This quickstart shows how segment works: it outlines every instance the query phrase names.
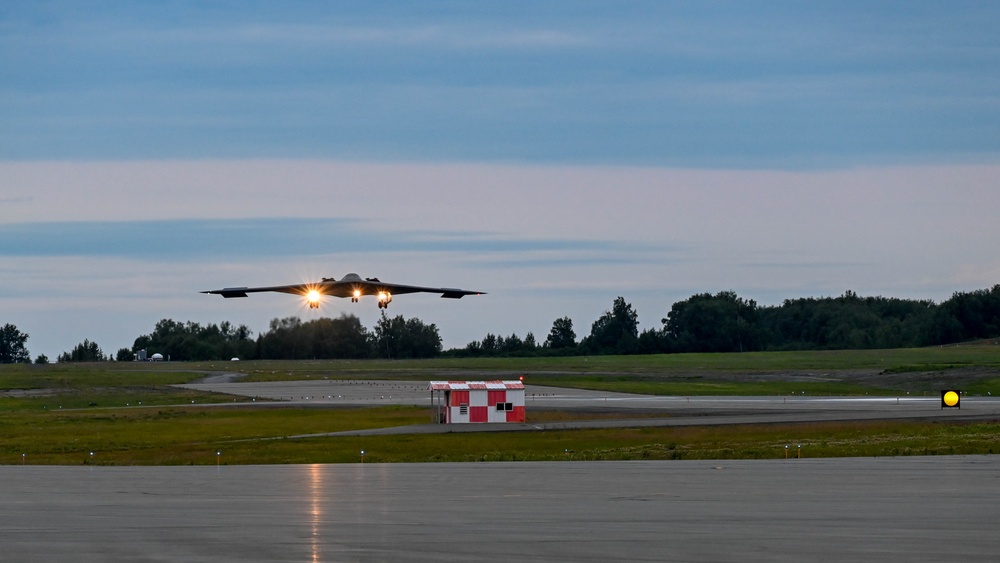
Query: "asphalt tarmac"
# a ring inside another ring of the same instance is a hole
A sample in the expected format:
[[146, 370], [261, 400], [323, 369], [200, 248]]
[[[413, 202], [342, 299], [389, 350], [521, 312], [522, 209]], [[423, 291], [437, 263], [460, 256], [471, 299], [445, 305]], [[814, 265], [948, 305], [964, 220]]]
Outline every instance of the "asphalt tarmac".
[[148, 467], [104, 467], [0, 466], [0, 560], [5, 562], [70, 561], [142, 562], [423, 561], [848, 561], [995, 561], [1000, 549], [1000, 456], [968, 457], [939, 457], [714, 461], [605, 462]]
[[[654, 396], [526, 385], [526, 423], [449, 425], [432, 424], [339, 433], [338, 435], [405, 434], [424, 433], [518, 431], [588, 428], [755, 424], [904, 419], [917, 420], [1000, 420], [1000, 397], [962, 397], [961, 408], [941, 409], [940, 397], [915, 396], [883, 397], [814, 397], [805, 395], [752, 397], [676, 396]], [[317, 379], [309, 381], [242, 383], [221, 380], [182, 386], [193, 389], [225, 393], [254, 398], [257, 405], [314, 407], [318, 408], [390, 405], [415, 405], [427, 407], [429, 420], [431, 400], [427, 383], [407, 381], [346, 381]], [[555, 409], [598, 414], [615, 413], [616, 419], [587, 420], [553, 423], [536, 423], [531, 421], [532, 409]]]
[[[226, 466], [222, 455], [218, 467], [106, 467], [0, 466], [0, 561], [193, 561], [436, 561], [505, 560], [530, 561], [995, 561], [1000, 549], [1000, 456], [704, 461]], [[544, 428], [529, 421], [532, 407], [624, 413], [624, 421], [600, 421], [593, 424], [717, 424], [886, 418], [998, 418], [1000, 400], [976, 397], [962, 398], [962, 409], [940, 409], [939, 398], [707, 397], [656, 397], [528, 386], [528, 423], [524, 425], [420, 425], [381, 432], [536, 430]], [[255, 405], [331, 407], [400, 404], [430, 405], [427, 384], [408, 382], [336, 382], [234, 383], [223, 380], [189, 386], [253, 397]], [[630, 412], [664, 416], [629, 419]]]

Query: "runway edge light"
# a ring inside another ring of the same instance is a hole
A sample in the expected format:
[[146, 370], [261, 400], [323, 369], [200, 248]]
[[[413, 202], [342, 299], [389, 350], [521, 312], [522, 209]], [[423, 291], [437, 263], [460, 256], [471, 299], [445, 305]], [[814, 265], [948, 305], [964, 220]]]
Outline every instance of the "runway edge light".
[[961, 391], [957, 390], [941, 390], [941, 408], [961, 408], [960, 403]]

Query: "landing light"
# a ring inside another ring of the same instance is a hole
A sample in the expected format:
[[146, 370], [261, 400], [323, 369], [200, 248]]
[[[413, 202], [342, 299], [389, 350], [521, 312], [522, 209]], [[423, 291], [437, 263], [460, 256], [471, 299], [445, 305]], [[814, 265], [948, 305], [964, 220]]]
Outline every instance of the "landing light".
[[320, 301], [321, 293], [316, 290], [310, 290], [307, 294], [307, 299], [311, 304], [315, 304]]
[[353, 295], [355, 299], [359, 299], [361, 295], [361, 291], [356, 289], [355, 289], [353, 293]]

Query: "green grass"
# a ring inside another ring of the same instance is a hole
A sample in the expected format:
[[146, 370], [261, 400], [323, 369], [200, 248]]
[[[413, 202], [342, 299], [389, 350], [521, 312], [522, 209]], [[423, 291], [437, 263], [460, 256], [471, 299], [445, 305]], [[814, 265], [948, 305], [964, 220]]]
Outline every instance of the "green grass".
[[122, 362], [106, 362], [101, 363], [31, 365], [15, 364], [0, 364], [0, 390], [61, 389], [90, 389], [98, 387], [151, 386], [187, 383], [204, 376], [204, 374], [195, 372], [199, 369], [196, 364], [161, 364]]
[[198, 369], [215, 370], [239, 370], [249, 375], [248, 381], [261, 381], [323, 376], [335, 378], [396, 379], [425, 379], [429, 376], [443, 378], [472, 372], [492, 377], [509, 377], [527, 373], [533, 377], [594, 374], [623, 374], [633, 377], [656, 375], [682, 376], [710, 372], [735, 372], [751, 374], [769, 374], [793, 371], [810, 371], [820, 373], [841, 370], [857, 370], [913, 372], [976, 366], [1000, 369], [1000, 348], [994, 346], [971, 345], [910, 349], [782, 352], [759, 352], [735, 354], [688, 354], [621, 356], [590, 356], [523, 358], [446, 358], [422, 360], [383, 360], [253, 361], [236, 364], [225, 362], [192, 364]]
[[785, 457], [787, 445], [791, 456], [818, 457], [977, 454], [1000, 454], [1000, 423], [867, 422], [711, 427], [605, 429], [563, 431], [350, 437], [282, 438], [289, 435], [317, 433], [357, 428], [426, 422], [425, 408], [389, 408], [346, 410], [185, 408], [162, 410], [60, 413], [37, 429], [35, 420], [1, 421], [0, 426], [8, 437], [0, 448], [0, 463], [128, 465], [339, 463], [360, 461], [360, 451], [365, 450], [365, 462], [436, 462], [677, 459], [771, 459]]
[[147, 371], [144, 364], [122, 363], [95, 364], [58, 364], [37, 366], [11, 365], [0, 365], [0, 412], [11, 410], [55, 410], [95, 407], [116, 407], [190, 404], [239, 401], [247, 400], [229, 395], [191, 391], [169, 386], [190, 382], [205, 375], [188, 371]]
[[973, 395], [981, 395], [1000, 396], [1000, 378], [984, 378], [963, 386], [963, 392]]
[[[241, 371], [254, 380], [309, 379], [403, 379], [418, 380], [515, 377], [525, 373], [530, 383], [641, 393], [688, 395], [834, 395], [893, 394], [894, 390], [835, 380], [838, 371], [849, 370], [891, 373], [906, 381], [908, 374], [962, 367], [1000, 368], [1000, 354], [995, 346], [964, 346], [914, 350], [708, 354], [653, 356], [486, 359], [444, 359], [409, 361], [354, 361], [53, 364], [44, 366], [0, 365], [0, 463], [141, 465], [357, 462], [365, 449], [367, 462], [605, 459], [746, 459], [784, 457], [786, 444], [807, 457], [1000, 453], [1000, 423], [935, 423], [911, 421], [688, 428], [651, 428], [502, 433], [287, 439], [287, 436], [426, 423], [427, 409], [415, 407], [393, 408], [322, 409], [198, 406], [209, 403], [242, 401], [246, 399], [174, 388], [168, 385], [189, 382], [209, 372]], [[1000, 377], [984, 376], [962, 386], [970, 394], [1000, 394]], [[528, 415], [535, 421], [575, 419], [583, 414], [538, 411]], [[815, 374], [819, 380], [789, 381], [769, 375], [791, 372]]]
[[[94, 462], [106, 464], [177, 464], [198, 463], [206, 451], [218, 451], [221, 447], [231, 451], [269, 450], [269, 438], [358, 429], [410, 425], [429, 421], [427, 409], [419, 407], [358, 409], [316, 409], [240, 407], [135, 407], [124, 409], [90, 409], [34, 412], [10, 411], [0, 413], [0, 460], [5, 463], [19, 462], [22, 455], [32, 463], [68, 464], [90, 462], [89, 452], [95, 452]], [[287, 460], [251, 455], [245, 459], [259, 459], [261, 463], [287, 463]]]
[[313, 377], [380, 379], [411, 379], [446, 378], [453, 375], [474, 372], [497, 377], [515, 376], [522, 373], [548, 376], [598, 374], [622, 374], [634, 377], [653, 375], [681, 376], [711, 372], [737, 372], [751, 374], [765, 374], [792, 371], [826, 372], [840, 370], [867, 370], [906, 373], [961, 367], [978, 366], [1000, 369], [1000, 347], [987, 344], [912, 349], [734, 353], [730, 354], [688, 354], [621, 356], [588, 356], [521, 358], [444, 358], [421, 360], [359, 360], [174, 362], [154, 363], [113, 362], [89, 364], [53, 364], [40, 366], [0, 365], [0, 389], [31, 388], [64, 378], [67, 387], [87, 380], [94, 385], [121, 383], [139, 377], [151, 382], [166, 383], [182, 383], [201, 376], [198, 372], [218, 372], [237, 371], [248, 374], [246, 381], [267, 381]]
[[610, 372], [643, 373], [659, 373], [705, 371], [773, 372], [787, 370], [886, 369], [904, 365], [930, 368], [942, 365], [962, 366], [973, 365], [1000, 367], [1000, 355], [995, 347], [979, 346], [888, 350], [780, 352], [760, 352], [737, 354], [684, 354], [662, 355], [556, 357], [534, 358], [450, 358], [426, 360], [307, 362], [295, 365], [284, 362], [244, 362], [254, 367], [261, 363], [261, 372], [266, 372], [268, 367], [278, 371], [284, 370], [300, 372], [312, 369], [338, 371], [345, 373], [398, 372], [433, 369], [446, 370], [454, 369], [508, 372], [527, 371], [565, 371], [577, 373]]

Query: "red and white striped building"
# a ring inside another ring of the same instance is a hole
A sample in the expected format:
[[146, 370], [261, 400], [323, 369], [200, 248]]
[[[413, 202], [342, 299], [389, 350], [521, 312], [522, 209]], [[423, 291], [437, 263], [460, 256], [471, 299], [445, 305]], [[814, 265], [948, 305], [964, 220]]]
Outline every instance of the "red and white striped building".
[[525, 422], [525, 388], [523, 382], [516, 381], [430, 381], [432, 409], [435, 421], [442, 423], [482, 423]]

